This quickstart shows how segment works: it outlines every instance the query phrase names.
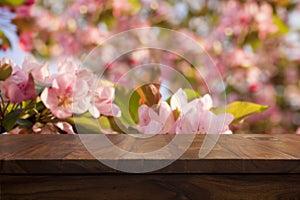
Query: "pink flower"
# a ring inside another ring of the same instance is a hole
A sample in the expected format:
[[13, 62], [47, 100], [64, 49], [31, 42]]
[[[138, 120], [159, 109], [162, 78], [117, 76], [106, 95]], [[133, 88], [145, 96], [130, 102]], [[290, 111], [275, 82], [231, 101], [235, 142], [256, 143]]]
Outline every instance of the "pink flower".
[[67, 58], [69, 59], [60, 60], [57, 65], [57, 69], [60, 75], [55, 78], [52, 84], [52, 88], [46, 88], [42, 95], [42, 99], [45, 104], [52, 112], [55, 116], [59, 118], [63, 118], [70, 117], [73, 113], [80, 114], [84, 113], [88, 111], [97, 119], [100, 115], [115, 116], [120, 116], [120, 109], [113, 103], [114, 97], [114, 88], [111, 86], [107, 86], [103, 84], [99, 84], [96, 88], [94, 93], [93, 89], [97, 83], [96, 75], [86, 69], [80, 69], [78, 64], [71, 58]]
[[131, 10], [132, 10], [132, 5], [126, 0], [113, 0], [112, 3], [113, 9], [113, 13], [114, 17], [118, 18], [121, 17], [123, 12], [127, 12]]
[[28, 6], [30, 6], [34, 4], [35, 2], [35, 0], [26, 0], [24, 4]]
[[95, 26], [90, 26], [82, 30], [80, 28], [76, 33], [76, 37], [79, 42], [84, 45], [97, 45], [101, 43], [106, 37], [106, 35], [102, 32], [101, 32], [99, 28]]
[[101, 115], [112, 116], [118, 116], [118, 118], [121, 114], [120, 108], [117, 105], [113, 104], [114, 99], [115, 95], [115, 90], [112, 86], [101, 84], [99, 84], [97, 88], [95, 90], [90, 103], [89, 112], [91, 113], [93, 117], [97, 118]]
[[222, 12], [222, 16], [220, 19], [220, 24], [213, 35], [215, 35], [217, 40], [222, 40], [224, 36], [224, 34], [234, 35], [238, 35], [247, 27], [248, 27], [251, 22], [252, 18], [252, 14], [251, 9], [248, 8], [255, 6], [252, 4], [254, 3], [247, 2], [246, 6], [243, 6], [239, 1], [231, 0], [230, 1], [226, 1], [226, 2], [222, 7], [221, 5]]
[[174, 118], [172, 110], [170, 106], [165, 102], [161, 102], [158, 108], [156, 109], [151, 108], [144, 104], [140, 106], [138, 111], [139, 115], [139, 120], [140, 130], [142, 133], [149, 134], [158, 134], [173, 133]]
[[22, 66], [22, 68], [25, 72], [30, 73], [33, 75], [34, 79], [40, 82], [41, 83], [51, 83], [52, 81], [52, 79], [50, 75], [49, 67], [48, 63], [39, 64], [35, 59], [34, 57], [30, 56], [26, 56]]
[[15, 7], [16, 17], [17, 18], [27, 18], [31, 17], [31, 7], [27, 5], [23, 5]]
[[51, 123], [43, 124], [42, 126], [39, 124], [35, 124], [32, 128], [33, 132], [37, 134], [59, 134], [59, 129], [67, 133], [68, 134], [75, 134], [75, 133], [72, 126], [69, 123], [65, 122], [59, 122], [55, 123]]
[[212, 108], [213, 104], [211, 97], [207, 94], [201, 98], [194, 99], [190, 102], [187, 101], [187, 97], [185, 93], [181, 88], [171, 97], [171, 107], [176, 110], [180, 112], [180, 114], [176, 122], [176, 134], [211, 134], [231, 133], [228, 126], [231, 122], [233, 120], [233, 116], [230, 114], [226, 114], [216, 115], [209, 110]]
[[52, 87], [44, 89], [41, 95], [41, 98], [46, 107], [49, 108], [54, 115], [59, 118], [66, 118], [72, 116], [72, 112], [80, 114], [85, 112], [87, 110], [87, 106], [80, 107], [79, 105], [85, 105], [86, 100], [88, 92], [88, 86], [86, 82], [82, 80], [76, 80], [76, 77], [70, 74], [65, 74], [57, 77], [53, 80]]
[[180, 88], [171, 98], [170, 104], [171, 102], [171, 107], [173, 110], [177, 109], [181, 112], [186, 112], [189, 108], [190, 107], [197, 106], [199, 105], [202, 110], [208, 110], [212, 108], [213, 104], [211, 97], [207, 94], [205, 95], [201, 98], [195, 99], [189, 103], [188, 102], [187, 97], [185, 92]]
[[15, 68], [17, 66], [14, 61], [7, 57], [3, 57], [0, 61], [0, 65], [8, 64], [12, 66], [12, 68]]
[[34, 80], [33, 77], [18, 67], [13, 67], [13, 72], [12, 74], [4, 83], [5, 96], [13, 103], [19, 103], [26, 100], [31, 100], [36, 98], [37, 97]]
[[62, 58], [58, 60], [57, 65], [57, 69], [60, 75], [61, 74], [67, 73], [70, 74], [74, 74], [74, 76], [79, 69], [79, 64], [77, 64], [73, 58], [69, 57], [66, 58]]
[[7, 51], [9, 47], [7, 44], [1, 44], [1, 48], [3, 51]]
[[9, 134], [21, 134], [22, 130], [21, 128], [17, 127], [13, 129], [6, 133]]
[[229, 53], [225, 53], [223, 59], [225, 63], [228, 67], [250, 67], [254, 66], [254, 56], [250, 54], [249, 53], [244, 51], [244, 50], [239, 48], [235, 48]]
[[32, 51], [34, 47], [33, 45], [33, 41], [34, 33], [32, 32], [23, 32], [19, 37], [19, 44], [22, 50], [23, 50], [27, 52], [28, 52]]
[[82, 52], [81, 46], [82, 45], [78, 43], [76, 39], [73, 35], [62, 32], [58, 32], [58, 33], [54, 35], [54, 37], [57, 42], [60, 46], [63, 51], [62, 53], [65, 55], [76, 55], [80, 53], [78, 52]]
[[86, 81], [90, 89], [91, 89], [95, 86], [97, 78], [95, 74], [85, 68], [80, 69], [80, 63], [76, 62], [73, 58], [69, 57], [70, 58], [60, 59], [57, 63], [57, 69], [59, 74], [71, 74], [79, 79]]
[[75, 134], [75, 133], [72, 126], [68, 123], [66, 122], [59, 122], [55, 123], [55, 126], [62, 130], [68, 134]]
[[232, 122], [233, 118], [234, 117], [230, 114], [224, 114], [216, 115], [212, 112], [207, 110], [202, 110], [198, 107], [194, 108], [190, 107], [190, 109], [185, 111], [187, 112], [186, 113], [180, 116], [178, 120], [176, 132], [178, 134], [230, 134], [232, 133], [229, 129], [228, 125]]
[[272, 34], [277, 32], [278, 31], [278, 27], [274, 24], [273, 19], [273, 11], [272, 6], [266, 3], [263, 3], [260, 7], [258, 13], [256, 13], [255, 18], [258, 24], [259, 35], [259, 39], [263, 40], [264, 39], [265, 39], [268, 34]]

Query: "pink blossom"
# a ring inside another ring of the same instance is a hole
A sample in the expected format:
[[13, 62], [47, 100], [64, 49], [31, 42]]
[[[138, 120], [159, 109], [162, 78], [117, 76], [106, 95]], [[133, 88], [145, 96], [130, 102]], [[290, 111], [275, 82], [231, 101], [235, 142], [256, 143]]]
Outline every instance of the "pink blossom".
[[140, 106], [138, 111], [139, 115], [139, 120], [140, 130], [142, 133], [149, 134], [160, 134], [171, 133], [173, 132], [174, 118], [172, 110], [170, 106], [165, 102], [161, 102], [158, 108], [156, 109], [151, 108], [144, 104]]
[[89, 111], [92, 115], [93, 117], [98, 118], [102, 115], [109, 116], [118, 116], [118, 118], [121, 114], [120, 108], [117, 105], [113, 104], [114, 99], [115, 95], [115, 89], [111, 86], [103, 84], [100, 83], [95, 90], [92, 96], [92, 98], [90, 104]]
[[140, 17], [134, 16], [130, 17], [124, 16], [123, 17], [118, 19], [118, 26], [114, 27], [114, 30], [112, 31], [119, 32], [120, 32], [128, 30], [134, 28], [139, 28], [150, 27], [151, 25], [147, 20], [139, 18]]
[[3, 44], [2, 43], [1, 48], [3, 51], [7, 51], [9, 47], [7, 44]]
[[30, 6], [34, 4], [35, 2], [35, 0], [26, 0], [25, 3], [25, 5]]
[[250, 53], [243, 51], [245, 50], [238, 48], [236, 48], [229, 53], [224, 54], [224, 58], [223, 59], [228, 67], [250, 67], [254, 66], [255, 61], [253, 55], [249, 54]]
[[22, 6], [17, 6], [15, 9], [16, 14], [16, 18], [27, 18], [31, 17], [31, 7], [27, 5], [20, 5]]
[[75, 134], [75, 133], [72, 126], [69, 123], [65, 122], [59, 122], [55, 123], [39, 124], [36, 123], [32, 128], [33, 132], [37, 134], [59, 134], [59, 130], [61, 130], [67, 133], [68, 134]]
[[63, 50], [62, 54], [65, 55], [69, 56], [78, 54], [80, 52], [82, 53], [81, 45], [77, 42], [75, 37], [73, 35], [62, 32], [60, 32], [54, 35], [55, 39], [56, 40], [58, 44], [60, 44], [62, 50]]
[[36, 61], [34, 57], [30, 56], [26, 56], [23, 63], [22, 68], [25, 72], [30, 73], [33, 75], [34, 79], [40, 82], [41, 83], [51, 83], [52, 79], [50, 75], [49, 66], [47, 62], [40, 64]]
[[176, 122], [176, 133], [179, 134], [218, 134], [231, 133], [228, 126], [231, 122], [233, 120], [233, 116], [230, 114], [225, 114], [217, 115], [210, 111], [213, 105], [211, 97], [207, 94], [201, 98], [194, 99], [190, 102], [187, 101], [187, 97], [183, 90], [179, 89], [171, 98], [171, 105], [172, 109], [177, 109], [180, 113], [179, 117]]
[[95, 84], [96, 75], [87, 69], [85, 68], [80, 69], [80, 65], [79, 61], [74, 60], [72, 57], [66, 57], [68, 58], [59, 59], [57, 63], [57, 69], [59, 74], [71, 74], [76, 77], [84, 80], [88, 82], [89, 84], [89, 86], [93, 86], [93, 84]]
[[[97, 80], [94, 74], [86, 69], [80, 69], [78, 63], [71, 58], [67, 58], [58, 61], [57, 65], [57, 69], [59, 73], [54, 80], [51, 88], [46, 88], [42, 95], [44, 102], [48, 108], [52, 111], [54, 115], [60, 118], [70, 117], [72, 113], [81, 114], [86, 112], [89, 110], [97, 119], [101, 114], [106, 115], [113, 115], [111, 116], [119, 115], [119, 110], [117, 106], [112, 103], [114, 96], [114, 89], [111, 87], [102, 87], [98, 86], [96, 93], [94, 97], [92, 97], [93, 89], [95, 86]], [[57, 105], [64, 105], [61, 111], [59, 111]], [[58, 81], [60, 82], [60, 87], [56, 86]], [[91, 106], [91, 101], [95, 101], [93, 106]], [[59, 97], [52, 98], [53, 95], [59, 96]], [[69, 80], [66, 80], [65, 77], [68, 77]], [[58, 102], [57, 99], [61, 99]]]
[[20, 34], [19, 39], [19, 44], [22, 50], [27, 51], [25, 52], [30, 52], [32, 51], [34, 47], [33, 42], [34, 33], [32, 32], [24, 32]]
[[0, 65], [8, 64], [12, 66], [13, 69], [18, 66], [16, 64], [14, 61], [7, 57], [3, 57], [0, 61]]
[[18, 67], [13, 67], [13, 72], [11, 76], [6, 80], [5, 80], [4, 84], [5, 96], [13, 103], [19, 103], [26, 100], [31, 100], [36, 98], [37, 97], [34, 80], [33, 77]]
[[79, 68], [79, 64], [75, 62], [75, 60], [73, 58], [69, 57], [65, 58], [62, 58], [57, 61], [57, 69], [59, 74], [63, 74], [67, 73], [69, 74], [73, 74], [75, 75], [77, 71], [78, 73]]
[[[251, 9], [247, 9], [247, 7], [245, 7], [240, 3], [239, 2], [234, 0], [230, 0], [222, 7], [223, 13], [223, 14], [220, 20], [220, 25], [217, 29], [216, 34], [218, 39], [221, 41], [225, 33], [226, 34], [231, 35], [229, 34], [240, 35], [244, 28], [246, 28], [251, 23], [252, 17]], [[254, 4], [249, 2], [247, 3], [248, 7], [252, 6]]]
[[87, 106], [81, 107], [77, 105], [84, 105], [86, 101], [88, 90], [88, 86], [86, 82], [82, 80], [76, 80], [76, 77], [70, 74], [65, 74], [57, 77], [53, 80], [52, 87], [44, 89], [41, 95], [41, 98], [46, 107], [49, 108], [54, 115], [59, 118], [66, 118], [72, 116], [72, 112], [80, 114], [85, 112], [87, 110]]
[[278, 31], [278, 27], [274, 24], [273, 19], [273, 11], [272, 6], [266, 3], [263, 3], [260, 7], [258, 13], [256, 13], [255, 18], [258, 24], [259, 36], [260, 40], [265, 39], [268, 34], [272, 34], [277, 32]]
[[[51, 12], [41, 7], [37, 6], [32, 6], [31, 9], [32, 9], [31, 14], [31, 16], [35, 21], [36, 28], [38, 28], [38, 30], [52, 31], [56, 31], [59, 29], [61, 22], [62, 24], [61, 19], [60, 19], [52, 14]], [[50, 22], [52, 23], [49, 23]]]
[[202, 110], [198, 108], [200, 107], [196, 107], [196, 108], [187, 110], [186, 113], [180, 116], [178, 124], [176, 131], [177, 134], [230, 134], [232, 133], [229, 129], [228, 125], [232, 122], [233, 118], [234, 117], [230, 114], [224, 114], [216, 115], [212, 112], [207, 110]]
[[121, 16], [123, 12], [127, 12], [132, 10], [132, 5], [126, 0], [113, 0], [112, 3], [113, 9], [113, 13], [114, 17], [118, 18], [121, 17]]
[[57, 127], [68, 134], [75, 134], [75, 133], [72, 126], [68, 123], [66, 122], [59, 122], [55, 123], [56, 128]]
[[59, 74], [70, 74], [74, 76], [78, 79], [85, 81], [88, 85], [89, 86], [89, 90], [92, 90], [96, 83], [97, 78], [95, 73], [92, 72], [85, 68], [80, 69], [80, 63], [79, 63], [72, 58], [70, 57], [62, 59], [60, 59], [58, 60], [57, 65], [57, 69]]
[[18, 127], [17, 127], [13, 129], [6, 133], [9, 134], [21, 134], [19, 133], [23, 130]]
[[81, 43], [84, 45], [99, 45], [106, 37], [106, 35], [102, 32], [100, 32], [100, 30], [98, 27], [94, 26], [90, 26], [86, 28], [82, 30], [83, 29], [79, 29], [76, 33], [76, 37], [80, 43]]
[[198, 106], [203, 110], [208, 110], [212, 108], [213, 104], [211, 97], [207, 94], [205, 95], [201, 98], [195, 99], [192, 101], [188, 103], [187, 97], [185, 92], [180, 88], [171, 98], [171, 99], [170, 103], [173, 110], [177, 109], [181, 112], [186, 112], [186, 110], [189, 110], [189, 107]]

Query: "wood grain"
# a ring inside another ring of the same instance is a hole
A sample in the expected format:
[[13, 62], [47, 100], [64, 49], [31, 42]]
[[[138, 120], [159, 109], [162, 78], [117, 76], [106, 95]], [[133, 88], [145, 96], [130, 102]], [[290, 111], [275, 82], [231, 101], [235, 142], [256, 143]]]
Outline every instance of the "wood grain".
[[[39, 199], [256, 199], [300, 199], [300, 135], [282, 135], [252, 134], [250, 135], [221, 135], [218, 139], [201, 135], [197, 135], [190, 146], [180, 158], [176, 160], [175, 153], [191, 142], [186, 135], [178, 135], [180, 143], [176, 145], [169, 143], [175, 139], [175, 135], [159, 135], [148, 138], [138, 138], [133, 135], [6, 135], [0, 135], [0, 199], [26, 199], [30, 200]], [[100, 155], [101, 160], [116, 160], [126, 164], [143, 161], [144, 165], [162, 162], [172, 158], [177, 161], [164, 168], [150, 173], [138, 174], [127, 174], [108, 167], [95, 158], [94, 155]], [[137, 159], [133, 157], [119, 157], [115, 154], [113, 145], [123, 150], [138, 153], [152, 152], [167, 147], [160, 153], [148, 159]], [[205, 158], [199, 158], [199, 151], [204, 139], [216, 145]], [[99, 145], [99, 140], [103, 140], [105, 136], [112, 144], [106, 145]], [[89, 148], [84, 147], [88, 144]]]
[[[170, 165], [156, 172], [157, 173], [300, 173], [300, 136], [296, 135], [265, 135], [253, 134], [251, 135], [221, 135], [216, 144], [209, 154], [204, 159], [199, 159], [198, 155], [204, 136], [202, 135], [197, 135], [189, 149], [178, 159]], [[119, 172], [105, 165], [91, 155], [82, 143], [78, 135], [0, 135], [0, 174], [72, 174], [76, 173], [80, 174], [95, 173], [119, 173]], [[151, 152], [169, 144], [174, 136], [164, 135], [159, 135], [146, 139], [137, 138], [129, 135], [110, 135], [109, 138], [115, 146], [133, 152]], [[93, 147], [95, 151], [102, 152], [106, 152], [100, 160], [107, 160], [111, 159], [105, 155], [112, 155], [114, 149], [109, 146], [105, 147], [98, 147], [97, 139], [98, 135], [83, 135], [87, 139]], [[173, 159], [172, 154], [172, 150], [166, 151], [149, 160], [144, 159], [145, 162], [160, 162], [169, 159]], [[140, 161], [133, 158], [124, 158], [114, 157], [112, 158], [124, 163], [134, 163]], [[183, 144], [184, 142], [185, 135], [181, 135]]]
[[113, 200], [126, 199], [130, 200], [135, 199], [201, 199], [208, 200], [212, 199], [233, 200], [237, 199], [242, 200], [253, 199], [257, 200], [300, 199], [300, 188], [299, 175], [287, 175], [283, 176], [273, 175], [205, 175], [194, 174], [192, 175], [180, 174], [160, 174], [126, 175], [105, 175], [83, 176], [24, 176], [12, 177], [6, 176], [2, 178], [1, 183], [1, 199], [8, 200], [12, 199], [17, 200], [63, 199], [102, 199]]

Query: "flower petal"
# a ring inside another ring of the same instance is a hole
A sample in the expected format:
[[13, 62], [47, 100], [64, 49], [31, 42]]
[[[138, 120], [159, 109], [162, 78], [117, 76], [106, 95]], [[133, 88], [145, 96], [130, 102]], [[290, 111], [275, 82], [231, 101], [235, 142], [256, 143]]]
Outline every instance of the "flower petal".
[[174, 110], [178, 109], [180, 112], [187, 103], [187, 97], [185, 92], [180, 88], [181, 89], [178, 89], [176, 93], [172, 95], [170, 103], [171, 105], [172, 110]]

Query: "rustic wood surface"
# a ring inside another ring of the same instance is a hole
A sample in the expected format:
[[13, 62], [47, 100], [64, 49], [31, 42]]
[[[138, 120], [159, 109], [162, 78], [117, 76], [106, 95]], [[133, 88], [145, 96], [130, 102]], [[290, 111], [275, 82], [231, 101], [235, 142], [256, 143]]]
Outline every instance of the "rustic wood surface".
[[3, 177], [1, 199], [39, 200], [50, 199], [80, 199], [84, 200], [89, 199], [100, 199], [115, 200], [126, 199], [130, 200], [135, 199], [150, 199], [154, 200], [165, 199], [200, 199], [207, 200], [214, 199], [218, 200], [229, 199], [227, 200], [237, 199], [241, 200], [248, 199], [262, 200], [289, 199], [300, 199], [300, 176], [286, 175], [284, 177], [273, 175], [203, 175], [194, 174], [192, 175], [178, 174], [164, 174], [126, 175], [122, 175], [66, 176], [33, 176]]
[[[206, 157], [199, 159], [199, 150], [204, 140], [204, 135], [197, 135], [189, 149], [177, 160], [170, 165], [158, 171], [142, 174], [130, 174], [119, 172], [106, 166], [100, 162], [85, 148], [84, 144], [89, 144], [95, 152], [104, 152], [102, 159], [112, 159], [107, 154], [114, 153], [110, 145], [102, 147], [98, 142], [102, 138], [96, 135], [0, 135], [0, 199], [26, 199], [30, 200], [39, 199], [182, 199], [287, 199], [300, 199], [300, 135], [266, 135], [253, 134], [249, 135], [221, 135], [217, 141], [215, 137], [205, 137], [208, 141], [217, 143]], [[132, 152], [149, 152], [157, 150], [170, 143], [175, 137], [170, 135], [160, 135], [146, 139], [137, 138], [130, 135], [106, 135], [112, 143], [122, 149]], [[150, 159], [150, 161], [159, 162], [172, 158], [172, 153], [191, 141], [183, 134], [179, 140], [183, 146], [172, 146], [164, 152]], [[119, 158], [123, 162], [137, 162], [136, 158]], [[147, 164], [147, 159], [143, 160]]]
[[[159, 173], [300, 173], [300, 135], [266, 135], [252, 134], [250, 135], [221, 135], [213, 149], [205, 158], [201, 159], [198, 156], [200, 147], [204, 138], [203, 134], [196, 136], [192, 145], [181, 158], [177, 160], [170, 165], [156, 172]], [[58, 174], [117, 173], [117, 171], [106, 166], [93, 157], [81, 142], [81, 140], [78, 135], [0, 135], [0, 174]], [[145, 152], [152, 151], [168, 144], [174, 136], [166, 135], [160, 135], [146, 139], [135, 138], [129, 135], [112, 135], [108, 136], [113, 143], [121, 148], [135, 152]], [[90, 140], [92, 145], [97, 149], [97, 141], [94, 135], [83, 135], [88, 140]], [[169, 159], [170, 154], [161, 154], [151, 160], [159, 162], [165, 159]], [[124, 162], [136, 162], [135, 159], [120, 159]], [[97, 151], [109, 152], [110, 146]], [[184, 135], [182, 135], [182, 141], [184, 142]], [[104, 155], [103, 160], [108, 159]]]

